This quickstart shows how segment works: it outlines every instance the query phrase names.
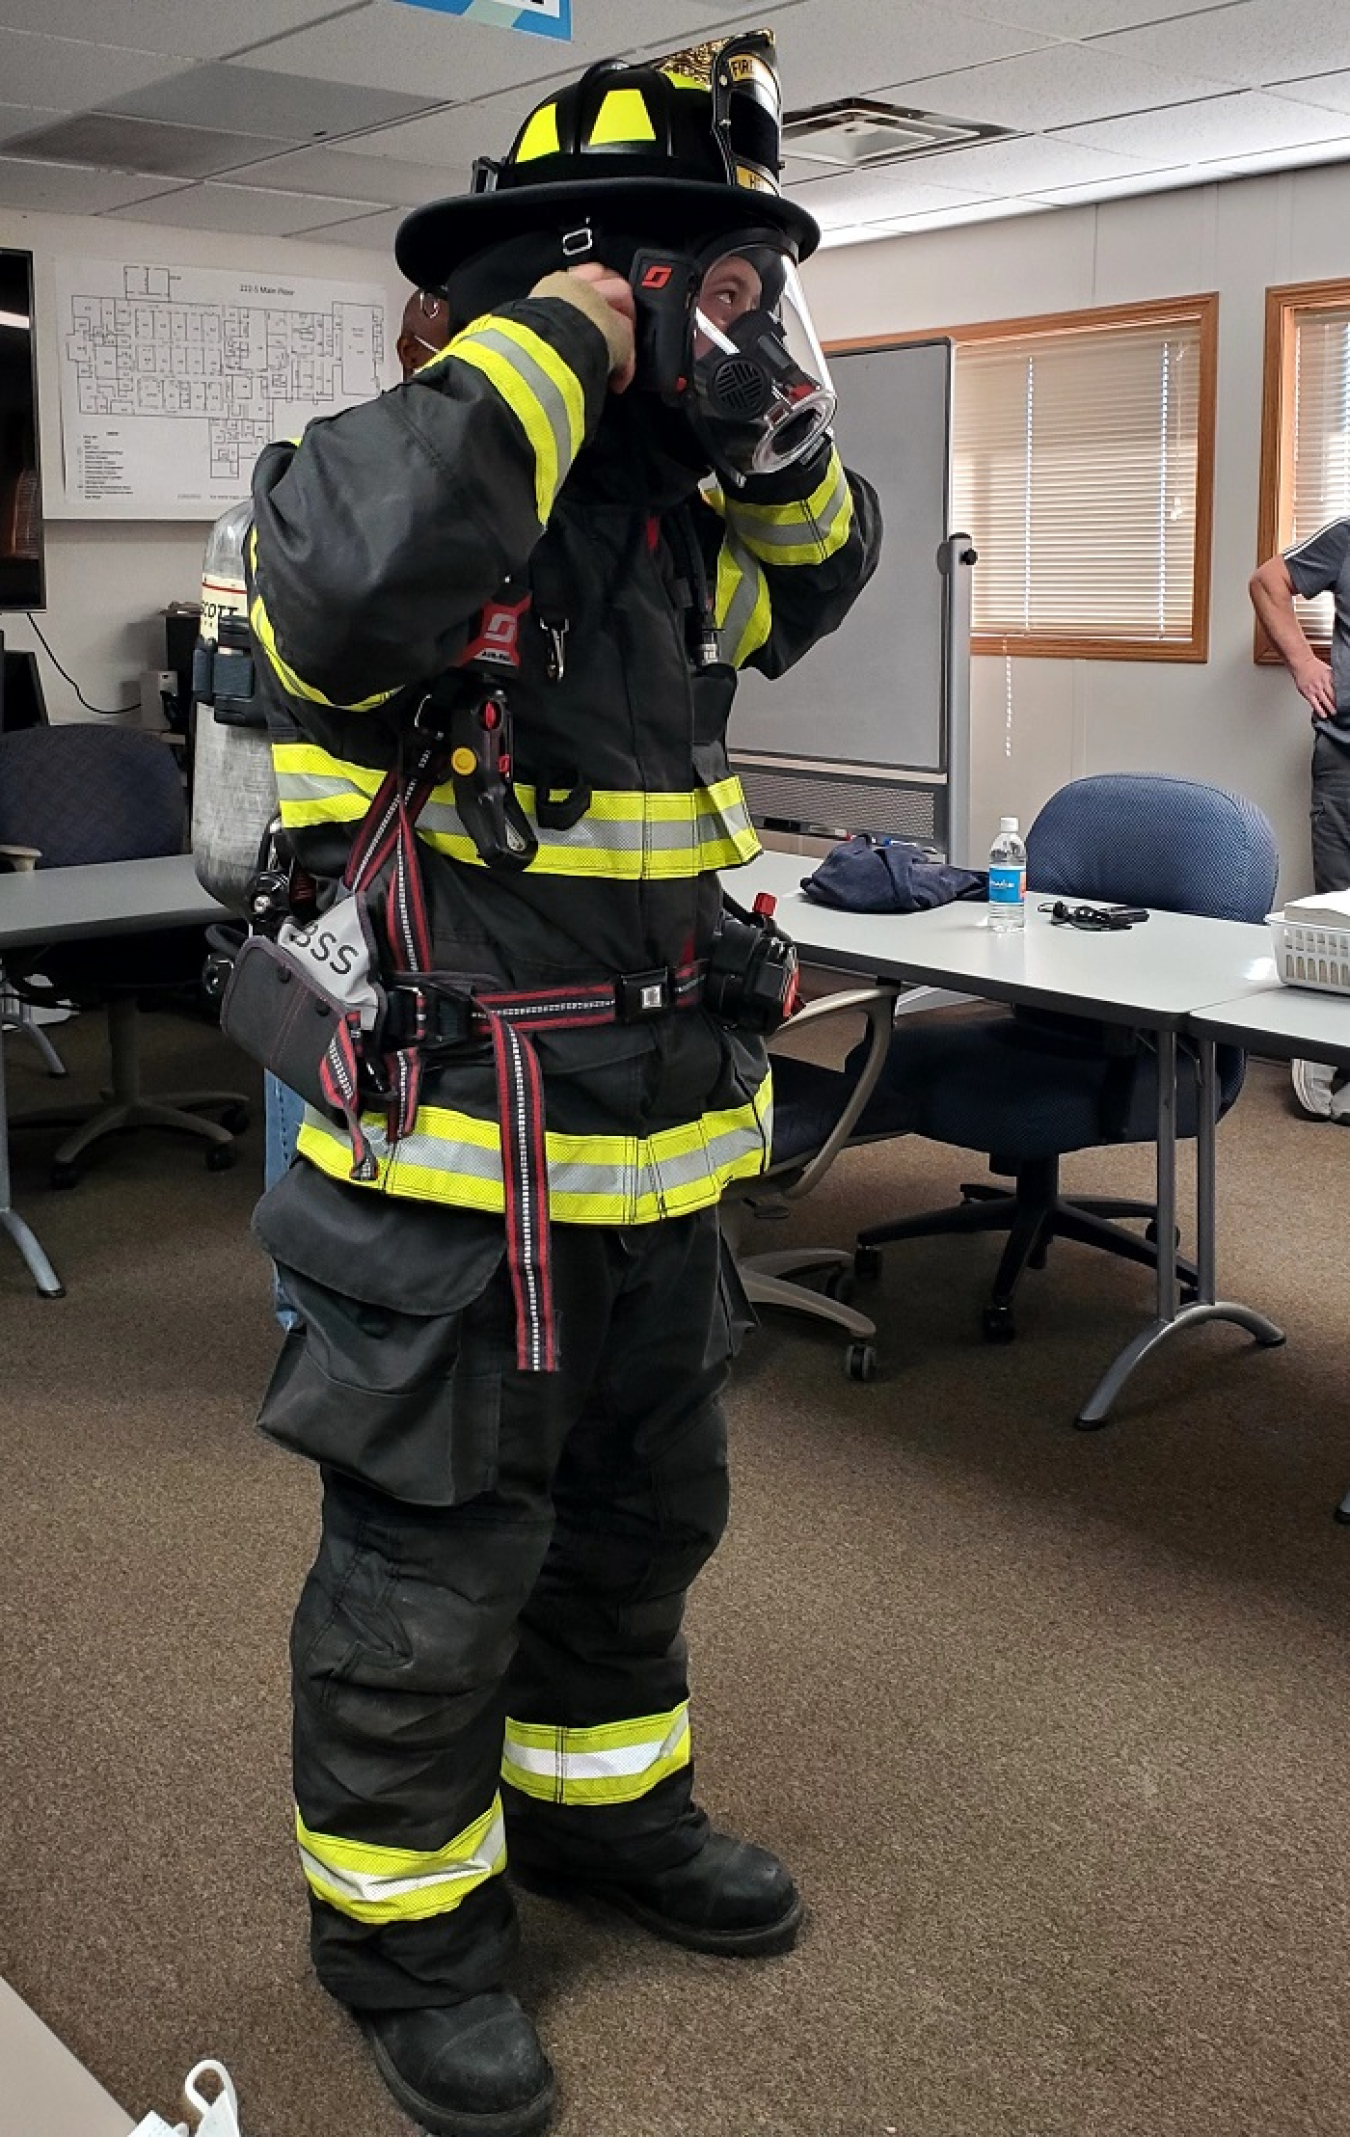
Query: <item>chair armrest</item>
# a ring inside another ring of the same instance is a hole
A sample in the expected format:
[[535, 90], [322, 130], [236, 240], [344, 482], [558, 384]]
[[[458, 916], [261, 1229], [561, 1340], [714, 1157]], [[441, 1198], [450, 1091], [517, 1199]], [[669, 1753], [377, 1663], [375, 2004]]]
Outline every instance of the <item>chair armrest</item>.
[[851, 989], [821, 998], [798, 1012], [784, 1030], [794, 1033], [808, 1023], [850, 1011], [863, 1011], [868, 1027], [868, 1050], [863, 1069], [828, 1138], [792, 1183], [779, 1190], [784, 1200], [795, 1200], [809, 1193], [848, 1141], [877, 1084], [891, 1044], [896, 1000], [902, 990], [900, 984], [879, 983], [865, 988]]

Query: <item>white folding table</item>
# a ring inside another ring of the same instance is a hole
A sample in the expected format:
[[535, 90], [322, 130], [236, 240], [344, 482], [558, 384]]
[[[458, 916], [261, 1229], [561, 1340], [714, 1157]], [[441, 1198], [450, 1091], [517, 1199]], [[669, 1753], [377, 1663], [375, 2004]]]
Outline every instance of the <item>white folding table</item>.
[[[9, 949], [72, 939], [204, 924], [221, 917], [225, 910], [198, 882], [191, 855], [45, 870], [29, 870], [0, 876], [0, 965]], [[0, 1045], [0, 1227], [15, 1242], [43, 1297], [61, 1297], [65, 1289], [30, 1227], [11, 1206], [3, 1050]]]
[[[1001, 934], [988, 929], [984, 903], [962, 901], [927, 912], [897, 916], [842, 912], [803, 897], [799, 883], [814, 865], [809, 858], [767, 851], [729, 881], [734, 896], [744, 904], [763, 891], [778, 898], [778, 919], [810, 961], [868, 977], [931, 985], [994, 1000], [1083, 1016], [1138, 1029], [1156, 1045], [1158, 1066], [1156, 1190], [1158, 1238], [1170, 1241], [1175, 1232], [1178, 1042], [1198, 1005], [1241, 994], [1274, 978], [1269, 932], [1266, 927], [1159, 911], [1129, 930], [1089, 932], [1053, 925], [1030, 894], [1025, 929]], [[1174, 1331], [1209, 1321], [1231, 1321], [1265, 1346], [1283, 1342], [1282, 1330], [1253, 1308], [1216, 1297], [1214, 1224], [1215, 1102], [1212, 1084], [1199, 1107], [1197, 1141], [1197, 1288], [1195, 1300], [1181, 1304], [1174, 1256], [1159, 1253], [1154, 1316], [1112, 1362], [1077, 1414], [1082, 1428], [1100, 1426], [1134, 1368]]]

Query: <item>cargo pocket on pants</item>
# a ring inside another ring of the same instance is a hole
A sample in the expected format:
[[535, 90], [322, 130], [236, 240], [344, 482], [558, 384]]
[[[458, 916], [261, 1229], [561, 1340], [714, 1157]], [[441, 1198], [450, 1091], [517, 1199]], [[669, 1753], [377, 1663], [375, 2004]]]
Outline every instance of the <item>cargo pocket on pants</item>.
[[303, 1320], [287, 1338], [257, 1419], [262, 1430], [281, 1445], [407, 1503], [441, 1506], [456, 1505], [494, 1487], [497, 1475], [502, 1373], [512, 1358], [511, 1306], [501, 1223], [469, 1213], [406, 1204], [332, 1182], [303, 1164], [294, 1168], [261, 1203], [254, 1224]]

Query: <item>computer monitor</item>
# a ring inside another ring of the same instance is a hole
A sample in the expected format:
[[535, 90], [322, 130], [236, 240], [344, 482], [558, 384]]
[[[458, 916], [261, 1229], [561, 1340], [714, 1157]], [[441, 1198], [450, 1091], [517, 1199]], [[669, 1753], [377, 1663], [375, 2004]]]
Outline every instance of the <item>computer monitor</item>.
[[39, 466], [32, 257], [30, 252], [0, 248], [0, 610], [27, 610], [44, 606], [44, 537]]
[[49, 723], [46, 703], [36, 655], [29, 651], [5, 651], [0, 662], [0, 732], [6, 733]]

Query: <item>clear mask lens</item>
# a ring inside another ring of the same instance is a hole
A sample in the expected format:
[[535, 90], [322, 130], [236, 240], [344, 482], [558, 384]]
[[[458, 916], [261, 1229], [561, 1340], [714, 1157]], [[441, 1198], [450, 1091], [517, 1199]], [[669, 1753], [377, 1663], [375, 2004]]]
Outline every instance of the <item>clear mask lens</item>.
[[809, 453], [833, 419], [837, 400], [794, 264], [777, 247], [757, 241], [722, 253], [703, 275], [692, 319], [692, 371], [695, 421], [720, 466], [736, 477], [788, 467]]

